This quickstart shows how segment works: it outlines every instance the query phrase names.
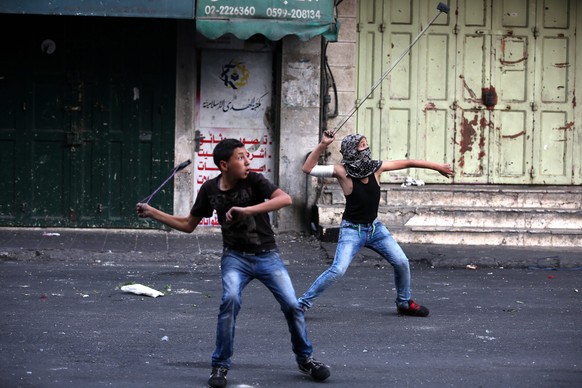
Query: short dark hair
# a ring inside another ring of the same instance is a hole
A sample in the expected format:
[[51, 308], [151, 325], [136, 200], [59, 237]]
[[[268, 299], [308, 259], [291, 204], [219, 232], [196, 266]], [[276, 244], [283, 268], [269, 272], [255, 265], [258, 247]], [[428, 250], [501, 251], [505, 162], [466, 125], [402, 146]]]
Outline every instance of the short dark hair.
[[240, 140], [231, 138], [227, 138], [220, 141], [216, 146], [213, 151], [213, 160], [216, 166], [220, 168], [220, 161], [228, 161], [233, 154], [236, 148], [244, 147], [244, 144]]

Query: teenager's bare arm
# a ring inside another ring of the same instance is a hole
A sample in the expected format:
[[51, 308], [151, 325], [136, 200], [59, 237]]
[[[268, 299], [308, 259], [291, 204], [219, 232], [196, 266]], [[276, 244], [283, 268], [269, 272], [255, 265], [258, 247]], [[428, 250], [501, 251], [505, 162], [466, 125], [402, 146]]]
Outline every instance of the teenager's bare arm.
[[194, 231], [202, 219], [202, 217], [195, 217], [190, 214], [186, 216], [174, 216], [152, 207], [148, 204], [142, 203], [138, 203], [136, 206], [137, 215], [142, 218], [151, 218], [172, 228], [186, 233], [190, 233]]
[[334, 140], [334, 136], [329, 131], [325, 131], [320, 142], [308, 156], [304, 163], [303, 168], [302, 166], [302, 171], [307, 174], [311, 173], [313, 169], [318, 163], [319, 159], [321, 155]]
[[438, 172], [442, 175], [446, 177], [452, 176], [454, 172], [449, 164], [445, 164], [423, 160], [392, 160], [390, 161], [384, 161], [378, 172], [390, 171], [411, 168], [417, 168], [430, 169]]

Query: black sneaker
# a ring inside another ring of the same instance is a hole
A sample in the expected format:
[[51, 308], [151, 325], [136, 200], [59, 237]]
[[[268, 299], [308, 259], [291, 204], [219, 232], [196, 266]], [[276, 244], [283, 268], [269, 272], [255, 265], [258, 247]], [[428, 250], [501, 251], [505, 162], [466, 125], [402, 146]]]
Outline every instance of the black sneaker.
[[223, 367], [213, 367], [212, 370], [208, 383], [209, 387], [214, 388], [224, 388], [227, 384], [226, 376], [229, 370]]
[[429, 310], [425, 307], [418, 304], [413, 300], [409, 300], [408, 303], [409, 304], [408, 308], [406, 308], [398, 306], [397, 309], [399, 314], [410, 316], [425, 317], [429, 315]]
[[330, 376], [330, 367], [321, 362], [315, 360], [314, 358], [310, 357], [305, 362], [298, 364], [299, 370], [303, 373], [311, 376], [314, 380], [319, 381], [323, 381]]

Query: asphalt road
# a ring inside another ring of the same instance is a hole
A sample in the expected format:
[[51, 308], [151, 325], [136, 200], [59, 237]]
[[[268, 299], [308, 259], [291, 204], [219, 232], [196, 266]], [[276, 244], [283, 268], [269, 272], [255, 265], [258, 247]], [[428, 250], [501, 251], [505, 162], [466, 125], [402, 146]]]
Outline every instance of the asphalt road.
[[[376, 261], [358, 261], [343, 279], [320, 298], [317, 305], [306, 313], [309, 336], [315, 348], [314, 356], [332, 366], [332, 375], [325, 383], [317, 383], [297, 371], [285, 321], [274, 298], [259, 281], [252, 282], [243, 293], [243, 306], [238, 318], [233, 365], [228, 375], [229, 387], [482, 387], [582, 387], [582, 272], [577, 268], [530, 269], [526, 268], [443, 268], [413, 262], [412, 273], [413, 298], [431, 309], [429, 318], [401, 317], [395, 311], [392, 269]], [[205, 387], [210, 370], [210, 357], [214, 347], [216, 318], [221, 295], [217, 255], [208, 253], [204, 266], [195, 261], [201, 252], [164, 258], [109, 251], [97, 255], [69, 250], [35, 251], [38, 258], [8, 254], [0, 255], [0, 280], [4, 291], [0, 300], [0, 387]], [[290, 260], [289, 269], [298, 295], [326, 268], [325, 260], [301, 261]], [[154, 298], [122, 292], [119, 287], [130, 282], [143, 284], [167, 293], [162, 297]]]

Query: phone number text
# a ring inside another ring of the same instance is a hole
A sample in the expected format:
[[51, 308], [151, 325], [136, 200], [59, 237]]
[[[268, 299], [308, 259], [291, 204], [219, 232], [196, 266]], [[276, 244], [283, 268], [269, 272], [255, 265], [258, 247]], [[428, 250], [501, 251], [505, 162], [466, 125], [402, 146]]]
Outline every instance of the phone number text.
[[[269, 8], [267, 7], [265, 16], [269, 18], [298, 19], [319, 20], [321, 17], [321, 13], [319, 10], [301, 9]], [[212, 6], [208, 5], [204, 7], [204, 15], [209, 16], [256, 16], [256, 9], [252, 6]]]

